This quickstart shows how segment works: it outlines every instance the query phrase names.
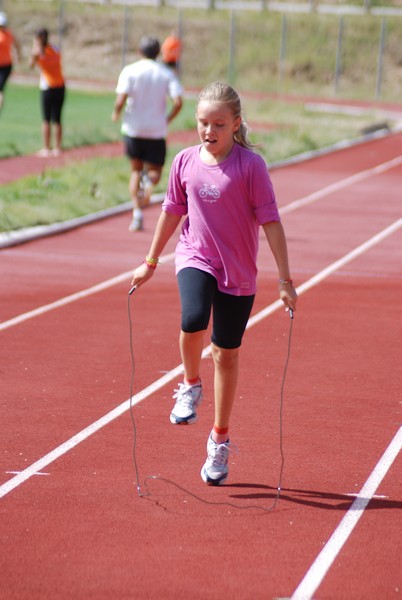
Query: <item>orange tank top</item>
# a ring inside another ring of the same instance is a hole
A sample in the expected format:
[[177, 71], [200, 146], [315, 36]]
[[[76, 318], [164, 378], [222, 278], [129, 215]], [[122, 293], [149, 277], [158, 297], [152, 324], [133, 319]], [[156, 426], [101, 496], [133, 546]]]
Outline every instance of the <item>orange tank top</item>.
[[14, 43], [14, 38], [11, 32], [6, 29], [2, 30], [0, 28], [0, 67], [8, 66], [12, 64], [12, 47]]
[[53, 46], [46, 46], [43, 54], [38, 57], [36, 61], [41, 70], [41, 74], [49, 88], [60, 87], [65, 85], [61, 64], [61, 55]]

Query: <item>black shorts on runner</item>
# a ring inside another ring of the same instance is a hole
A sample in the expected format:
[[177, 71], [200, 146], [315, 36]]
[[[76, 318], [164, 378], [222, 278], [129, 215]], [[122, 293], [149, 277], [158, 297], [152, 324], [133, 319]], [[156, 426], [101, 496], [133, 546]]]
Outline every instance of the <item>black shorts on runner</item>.
[[219, 291], [215, 277], [208, 273], [195, 268], [184, 268], [178, 272], [178, 282], [182, 309], [181, 322], [182, 331], [189, 333], [205, 330], [208, 326], [212, 308], [213, 316], [213, 322], [211, 340], [216, 346], [226, 349], [234, 349], [240, 347], [245, 329], [253, 306], [255, 295], [245, 296], [235, 296]]
[[125, 152], [129, 159], [137, 159], [154, 165], [163, 166], [166, 158], [166, 139], [155, 139], [143, 138], [124, 136]]
[[5, 85], [12, 71], [12, 64], [0, 67], [0, 91], [1, 93], [4, 89]]
[[50, 88], [42, 91], [41, 96], [41, 101], [43, 121], [50, 122], [61, 124], [61, 114], [65, 96], [65, 87], [59, 87], [55, 88]]

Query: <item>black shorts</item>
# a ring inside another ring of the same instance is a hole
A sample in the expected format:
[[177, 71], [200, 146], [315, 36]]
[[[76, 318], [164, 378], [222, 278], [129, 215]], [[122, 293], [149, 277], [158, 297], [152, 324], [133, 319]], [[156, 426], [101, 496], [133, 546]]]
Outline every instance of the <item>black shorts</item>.
[[12, 64], [0, 67], [0, 91], [1, 93], [4, 89], [5, 85], [12, 71]]
[[240, 347], [245, 329], [251, 312], [255, 296], [236, 296], [224, 293], [218, 290], [216, 279], [210, 274], [195, 268], [183, 268], [177, 275], [180, 294], [182, 311], [181, 322], [182, 331], [192, 333], [206, 329], [208, 326], [212, 307], [213, 315], [213, 323], [211, 340], [216, 346], [226, 349], [232, 349]]
[[154, 165], [163, 166], [166, 158], [166, 139], [153, 139], [143, 138], [124, 136], [125, 151], [127, 156], [131, 159], [136, 159]]
[[59, 87], [55, 88], [50, 88], [46, 90], [42, 90], [41, 97], [41, 103], [43, 121], [50, 122], [61, 124], [61, 114], [64, 101], [65, 97], [65, 87]]

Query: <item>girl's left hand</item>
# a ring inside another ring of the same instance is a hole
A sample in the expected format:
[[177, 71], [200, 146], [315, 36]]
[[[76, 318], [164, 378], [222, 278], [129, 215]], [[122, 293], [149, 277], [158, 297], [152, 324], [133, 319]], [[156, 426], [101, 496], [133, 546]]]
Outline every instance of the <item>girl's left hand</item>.
[[155, 269], [149, 268], [144, 262], [140, 266], [136, 268], [133, 274], [132, 280], [131, 282], [132, 286], [139, 287], [145, 283], [153, 276]]
[[292, 309], [293, 311], [296, 310], [296, 305], [298, 297], [295, 289], [291, 282], [284, 284], [279, 284], [279, 295], [287, 310]]

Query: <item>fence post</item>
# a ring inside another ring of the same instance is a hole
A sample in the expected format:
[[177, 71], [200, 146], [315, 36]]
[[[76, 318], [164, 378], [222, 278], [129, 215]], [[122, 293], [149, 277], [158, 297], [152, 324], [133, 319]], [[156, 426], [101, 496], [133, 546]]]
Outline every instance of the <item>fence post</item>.
[[236, 20], [235, 15], [233, 9], [230, 14], [230, 35], [229, 52], [228, 75], [228, 80], [230, 85], [234, 85], [235, 81], [235, 47], [236, 25]]
[[385, 17], [382, 17], [381, 24], [381, 28], [379, 46], [377, 66], [377, 71], [376, 88], [375, 99], [379, 100], [381, 96], [382, 79], [383, 67], [383, 58], [385, 42], [386, 28], [386, 21]]
[[61, 51], [62, 48], [64, 33], [64, 0], [60, 0], [59, 5], [58, 26], [58, 46]]
[[[179, 6], [178, 11], [178, 26], [177, 24], [178, 37], [181, 42], [183, 48], [183, 28], [184, 30], [183, 23], [183, 17], [181, 8]], [[182, 76], [182, 61], [181, 57], [182, 51], [181, 49], [179, 60], [177, 66], [177, 74], [180, 79]]]
[[287, 19], [285, 14], [282, 14], [281, 21], [281, 33], [280, 46], [279, 67], [278, 71], [279, 77], [279, 83], [281, 83], [283, 78], [285, 61], [286, 55], [287, 30]]
[[343, 32], [343, 16], [341, 15], [339, 19], [338, 36], [337, 42], [336, 59], [335, 69], [334, 84], [334, 93], [336, 96], [338, 89], [338, 85], [339, 79], [341, 72], [342, 50]]
[[122, 68], [125, 66], [126, 62], [126, 54], [128, 43], [129, 16], [128, 11], [128, 5], [124, 4], [123, 22], [122, 43], [122, 51], [121, 62]]

